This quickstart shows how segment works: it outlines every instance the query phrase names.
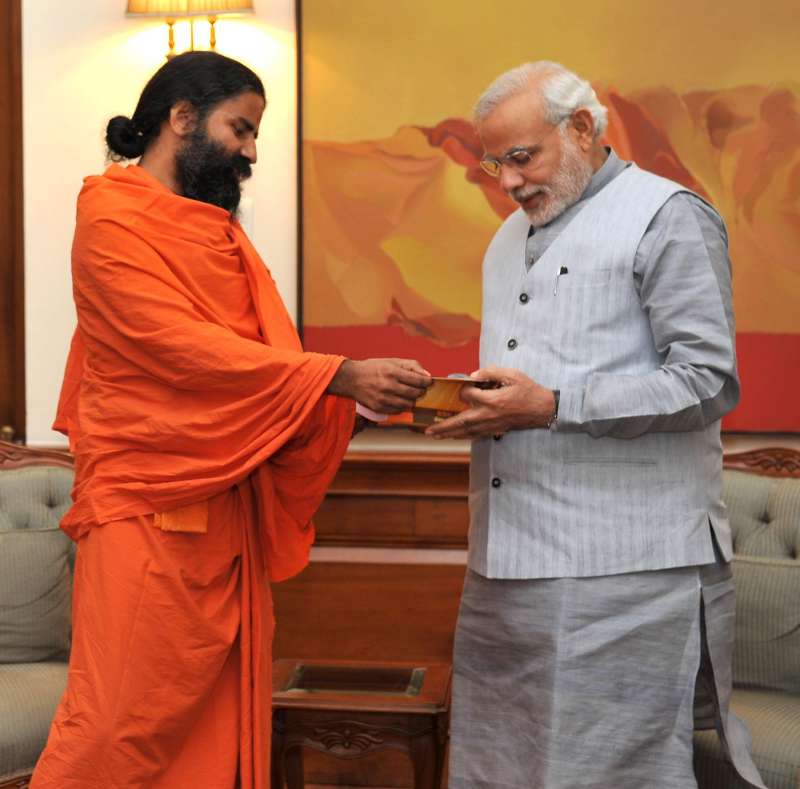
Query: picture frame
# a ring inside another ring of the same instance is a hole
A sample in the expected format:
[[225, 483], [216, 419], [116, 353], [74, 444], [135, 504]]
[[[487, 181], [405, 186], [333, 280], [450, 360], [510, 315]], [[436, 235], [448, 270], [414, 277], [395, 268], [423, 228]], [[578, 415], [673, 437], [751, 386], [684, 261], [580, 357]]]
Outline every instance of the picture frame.
[[[469, 372], [477, 366], [482, 255], [492, 235], [515, 206], [479, 168], [480, 142], [469, 120], [472, 103], [495, 76], [534, 55], [563, 62], [591, 81], [611, 116], [606, 139], [621, 157], [679, 182], [717, 206], [727, 225], [732, 260], [741, 402], [723, 421], [724, 430], [747, 432], [800, 432], [800, 191], [797, 182], [800, 165], [800, 82], [800, 54], [783, 33], [793, 20], [791, 0], [767, 0], [769, 13], [741, 0], [731, 0], [723, 23], [710, 8], [687, 6], [684, 13], [632, 4], [621, 13], [619, 3], [582, 0], [569, 12], [506, 0], [502, 13], [480, 7], [464, 15], [457, 0], [395, 4], [363, 0], [298, 0], [299, 301], [298, 314], [306, 349], [357, 357], [396, 356], [418, 358], [435, 376]], [[535, 29], [534, 45], [506, 36], [508, 19], [521, 29]], [[603, 33], [602, 47], [586, 48], [590, 30]]]

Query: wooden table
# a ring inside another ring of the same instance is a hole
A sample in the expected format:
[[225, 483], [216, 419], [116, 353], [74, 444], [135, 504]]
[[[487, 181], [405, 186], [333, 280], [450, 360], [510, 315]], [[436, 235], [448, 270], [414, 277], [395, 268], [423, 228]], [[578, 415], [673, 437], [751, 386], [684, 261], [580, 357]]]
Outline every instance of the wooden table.
[[304, 789], [303, 747], [311, 748], [340, 758], [353, 759], [375, 751], [394, 749], [407, 753], [412, 763], [415, 789], [439, 789], [447, 740], [451, 666], [443, 663], [429, 664], [398, 662], [307, 661], [297, 659], [279, 659], [273, 667], [272, 789]]

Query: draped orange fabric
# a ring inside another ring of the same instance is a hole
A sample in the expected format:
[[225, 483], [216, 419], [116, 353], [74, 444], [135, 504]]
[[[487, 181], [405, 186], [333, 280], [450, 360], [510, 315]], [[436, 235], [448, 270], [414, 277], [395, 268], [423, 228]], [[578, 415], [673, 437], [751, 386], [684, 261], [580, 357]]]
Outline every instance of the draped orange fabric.
[[79, 540], [73, 596], [73, 638], [67, 689], [55, 714], [48, 741], [32, 778], [31, 789], [268, 789], [270, 764], [271, 646], [274, 625], [269, 583], [258, 555], [258, 530], [254, 529], [252, 487], [246, 483], [210, 499], [208, 532], [166, 532], [154, 527], [154, 516], [139, 516], [90, 530]]
[[132, 516], [173, 511], [205, 500], [253, 474], [269, 577], [280, 581], [303, 568], [314, 533], [309, 523], [339, 465], [353, 429], [354, 403], [324, 394], [343, 357], [304, 352], [272, 279], [237, 221], [221, 208], [175, 195], [140, 167], [111, 165], [103, 176], [87, 178], [80, 196], [73, 252], [73, 284], [79, 322], [71, 349], [54, 429], [67, 432], [76, 461], [75, 503], [61, 525], [75, 539], [92, 526]]
[[77, 463], [73, 505], [61, 525], [78, 543], [73, 614], [74, 636], [67, 687], [31, 785], [37, 789], [96, 789], [112, 787], [266, 789], [269, 782], [272, 611], [269, 582], [293, 576], [306, 564], [313, 535], [311, 520], [347, 448], [354, 424], [354, 402], [324, 393], [343, 357], [305, 353], [272, 279], [239, 225], [222, 209], [175, 195], [141, 168], [112, 165], [103, 176], [87, 178], [80, 196], [73, 254], [73, 280], [78, 322], [69, 357], [55, 427], [67, 433]]

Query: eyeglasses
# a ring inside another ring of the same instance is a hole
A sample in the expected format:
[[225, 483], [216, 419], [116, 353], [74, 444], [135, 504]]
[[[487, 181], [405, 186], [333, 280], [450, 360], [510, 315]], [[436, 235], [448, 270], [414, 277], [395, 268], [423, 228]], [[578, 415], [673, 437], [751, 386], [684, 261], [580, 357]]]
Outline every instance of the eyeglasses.
[[480, 166], [489, 176], [500, 177], [503, 165], [508, 166], [518, 171], [529, 166], [537, 160], [542, 152], [540, 146], [561, 124], [561, 122], [552, 127], [537, 143], [531, 146], [515, 146], [508, 151], [499, 158], [486, 156], [481, 159]]

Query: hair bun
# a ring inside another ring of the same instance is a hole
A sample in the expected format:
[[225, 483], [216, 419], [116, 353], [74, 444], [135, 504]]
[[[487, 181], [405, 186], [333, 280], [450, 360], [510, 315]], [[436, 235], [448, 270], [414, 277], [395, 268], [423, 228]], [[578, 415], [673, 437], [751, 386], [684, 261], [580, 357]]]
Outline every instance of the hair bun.
[[108, 147], [110, 158], [115, 159], [131, 159], [140, 157], [144, 152], [144, 138], [135, 130], [133, 122], [129, 117], [119, 115], [112, 118], [107, 125], [106, 134], [106, 143]]

